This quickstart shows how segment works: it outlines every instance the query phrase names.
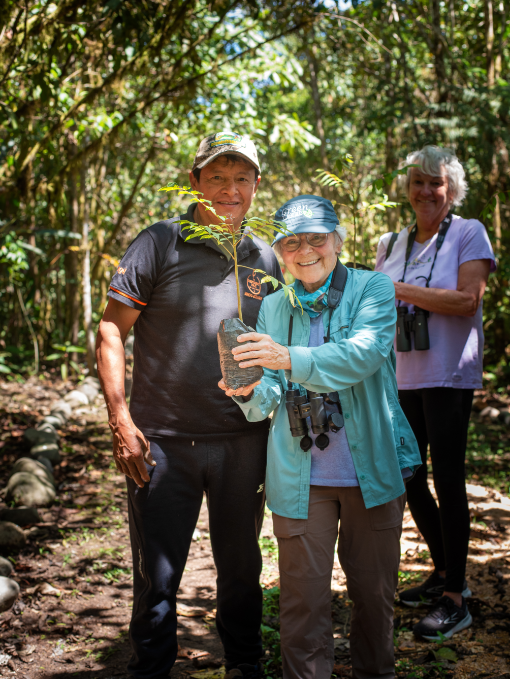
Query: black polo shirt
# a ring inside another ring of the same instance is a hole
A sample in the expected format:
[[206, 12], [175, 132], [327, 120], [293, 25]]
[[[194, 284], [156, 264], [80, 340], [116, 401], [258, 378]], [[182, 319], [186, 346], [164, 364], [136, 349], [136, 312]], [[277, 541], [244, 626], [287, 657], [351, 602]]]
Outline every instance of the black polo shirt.
[[[221, 320], [238, 316], [237, 300], [233, 261], [208, 244], [208, 240], [191, 239], [185, 242], [179, 223], [168, 220], [159, 222], [142, 231], [128, 248], [111, 282], [108, 296], [142, 312], [134, 325], [134, 367], [130, 411], [134, 422], [147, 436], [221, 437], [268, 427], [268, 422], [249, 423], [236, 403], [216, 386], [221, 377], [217, 340], [217, 332]], [[273, 291], [272, 284], [261, 284], [261, 276], [246, 268], [239, 268], [243, 321], [254, 328], [263, 297]], [[283, 282], [283, 277], [277, 260], [271, 248], [260, 239], [246, 237], [238, 247], [238, 262], [245, 266], [261, 269]], [[194, 203], [181, 219], [193, 220]]]

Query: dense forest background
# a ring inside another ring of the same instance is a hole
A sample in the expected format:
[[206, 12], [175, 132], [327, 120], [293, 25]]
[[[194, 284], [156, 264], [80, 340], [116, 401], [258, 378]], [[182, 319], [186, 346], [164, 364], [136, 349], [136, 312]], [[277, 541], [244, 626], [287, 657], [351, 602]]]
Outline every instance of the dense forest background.
[[[199, 140], [209, 132], [230, 129], [253, 137], [259, 149], [264, 177], [253, 210], [267, 216], [296, 193], [319, 193], [358, 210], [358, 236], [354, 253], [351, 211], [337, 206], [343, 222], [350, 230], [344, 257], [373, 266], [379, 236], [389, 230], [398, 230], [412, 222], [412, 213], [399, 188], [398, 179], [376, 181], [396, 170], [409, 152], [430, 143], [454, 148], [467, 172], [470, 191], [458, 214], [483, 220], [498, 257], [498, 271], [490, 279], [484, 302], [486, 380], [496, 389], [506, 389], [510, 351], [509, 282], [510, 272], [510, 42], [509, 2], [488, 0], [368, 0], [350, 3], [273, 0], [57, 0], [0, 0], [0, 370], [5, 378], [22, 380], [29, 373], [52, 370], [79, 375], [85, 368], [94, 373], [93, 345], [95, 330], [105, 305], [109, 280], [126, 246], [142, 228], [180, 212], [183, 206], [175, 195], [158, 193], [158, 188], [174, 181], [184, 184]], [[354, 158], [345, 196], [317, 183], [317, 169], [333, 170], [346, 153]], [[400, 204], [385, 211], [363, 209], [385, 197]]]

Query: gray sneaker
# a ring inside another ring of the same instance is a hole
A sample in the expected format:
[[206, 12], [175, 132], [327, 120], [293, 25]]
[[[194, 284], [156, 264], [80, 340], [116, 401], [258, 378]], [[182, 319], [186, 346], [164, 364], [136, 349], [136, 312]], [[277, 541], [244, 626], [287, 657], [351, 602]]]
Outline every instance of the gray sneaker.
[[418, 623], [413, 628], [413, 632], [417, 636], [430, 641], [439, 641], [444, 638], [449, 639], [456, 633], [468, 627], [472, 624], [472, 617], [467, 607], [465, 599], [462, 599], [462, 607], [457, 606], [453, 600], [447, 596], [443, 596], [437, 602], [426, 616]]
[[[432, 605], [438, 601], [443, 595], [444, 591], [445, 578], [440, 575], [435, 569], [422, 585], [406, 590], [398, 595], [401, 604], [412, 607], [417, 607], [423, 605]], [[468, 587], [466, 579], [463, 585], [462, 597], [466, 598], [472, 595], [471, 591]]]

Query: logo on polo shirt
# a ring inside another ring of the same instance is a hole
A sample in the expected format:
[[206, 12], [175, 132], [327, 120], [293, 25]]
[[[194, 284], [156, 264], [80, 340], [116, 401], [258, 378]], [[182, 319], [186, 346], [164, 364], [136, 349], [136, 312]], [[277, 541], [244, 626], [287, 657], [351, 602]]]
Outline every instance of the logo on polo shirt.
[[250, 292], [255, 295], [259, 295], [261, 291], [261, 281], [259, 277], [258, 277], [254, 271], [247, 279], [247, 285]]
[[127, 269], [126, 268], [118, 267], [117, 272], [118, 273], [123, 275], [125, 274]]
[[234, 133], [216, 133], [213, 139], [210, 143], [210, 148], [213, 148], [225, 145], [234, 145], [244, 147], [245, 144], [241, 135]]
[[294, 217], [300, 216], [304, 216], [309, 218], [313, 218], [313, 212], [306, 204], [302, 204], [292, 205], [282, 210], [282, 219], [285, 220]]

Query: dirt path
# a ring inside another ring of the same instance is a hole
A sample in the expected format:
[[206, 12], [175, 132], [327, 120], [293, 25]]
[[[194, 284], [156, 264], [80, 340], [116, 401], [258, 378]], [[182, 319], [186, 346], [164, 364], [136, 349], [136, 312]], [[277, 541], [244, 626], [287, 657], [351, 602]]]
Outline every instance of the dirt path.
[[[0, 614], [0, 675], [34, 679], [52, 678], [101, 679], [125, 676], [129, 650], [127, 637], [131, 606], [131, 570], [124, 480], [115, 472], [110, 453], [110, 436], [101, 402], [82, 410], [62, 434], [62, 463], [54, 470], [59, 487], [58, 504], [40, 512], [43, 522], [27, 528], [28, 546], [14, 556], [16, 578], [23, 594], [10, 612]], [[398, 678], [453, 677], [460, 679], [510, 676], [510, 620], [508, 608], [510, 601], [510, 499], [480, 485], [468, 485], [473, 521], [467, 579], [474, 594], [469, 604], [475, 624], [443, 646], [415, 641], [410, 630], [420, 611], [395, 606], [395, 616]], [[215, 573], [209, 538], [207, 510], [204, 503], [178, 597], [178, 633], [181, 650], [171, 677], [220, 678], [222, 654], [214, 623], [215, 597]], [[4, 384], [0, 392], [0, 423], [1, 489], [14, 460], [26, 453], [21, 442], [24, 428], [32, 426], [64, 388], [32, 381], [27, 385]], [[269, 677], [279, 677], [277, 639], [277, 551], [267, 514], [261, 539], [264, 557], [262, 580], [267, 589], [264, 624]], [[350, 606], [341, 569], [336, 560], [333, 576], [333, 620], [336, 654], [335, 675], [350, 676], [349, 637]], [[431, 567], [427, 549], [407, 512], [402, 543], [401, 585], [418, 582]]]

